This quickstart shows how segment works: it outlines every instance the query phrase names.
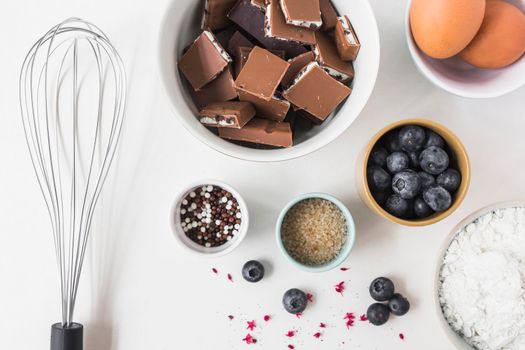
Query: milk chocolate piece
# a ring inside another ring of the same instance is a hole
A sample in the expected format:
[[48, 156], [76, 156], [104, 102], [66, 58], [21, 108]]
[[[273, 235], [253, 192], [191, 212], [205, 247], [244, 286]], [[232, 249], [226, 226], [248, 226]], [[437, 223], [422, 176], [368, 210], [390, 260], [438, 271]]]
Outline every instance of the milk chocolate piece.
[[281, 83], [284, 87], [288, 87], [293, 81], [297, 74], [308, 64], [314, 60], [314, 54], [310, 51], [295, 57], [289, 60], [290, 66], [287, 71], [282, 80]]
[[317, 29], [321, 27], [322, 23], [320, 7], [320, 3], [319, 0], [280, 0], [281, 7], [287, 23], [291, 25], [309, 28], [312, 29]]
[[347, 16], [342, 16], [338, 18], [335, 30], [335, 38], [336, 44], [340, 58], [345, 61], [351, 61], [355, 60], [358, 54], [360, 48], [360, 44], [358, 39], [353, 28], [349, 19]]
[[291, 147], [293, 142], [291, 129], [289, 123], [283, 122], [276, 122], [264, 119], [254, 118], [241, 129], [225, 128], [219, 128], [219, 136], [226, 139], [280, 147]]
[[276, 89], [290, 64], [268, 51], [259, 47], [254, 47], [249, 55], [247, 61], [236, 80], [235, 83], [237, 90], [251, 93], [253, 95], [268, 101], [274, 96]]
[[213, 102], [229, 101], [238, 97], [237, 90], [235, 89], [234, 82], [230, 69], [227, 68], [215, 79], [210, 83], [197, 92], [192, 89], [189, 89], [193, 100], [198, 110]]
[[343, 83], [349, 82], [354, 77], [354, 71], [352, 63], [344, 61], [340, 58], [334, 41], [333, 39], [320, 32], [315, 32], [316, 44], [314, 50], [315, 58], [319, 65], [331, 75]]
[[288, 58], [294, 57], [307, 51], [302, 45], [298, 43], [271, 38], [265, 36], [265, 12], [253, 4], [251, 0], [240, 0], [231, 10], [228, 15], [229, 18], [257, 40], [265, 49], [284, 50]]
[[[245, 47], [241, 46], [236, 49], [235, 58], [235, 73], [237, 77], [245, 64], [251, 51], [252, 51], [253, 47]], [[284, 51], [280, 50], [267, 50], [269, 51], [275, 55], [283, 59], [285, 58], [285, 54]]]
[[265, 10], [266, 6], [266, 0], [251, 0], [251, 3], [255, 6], [261, 9]]
[[201, 28], [203, 30], [209, 29], [213, 31], [218, 30], [225, 28], [231, 24], [227, 16], [228, 13], [234, 5], [237, 0], [205, 0], [205, 6]]
[[338, 14], [335, 8], [330, 0], [320, 0], [320, 4], [322, 23], [321, 30], [325, 31], [329, 31], [334, 29], [336, 25], [337, 21]]
[[206, 126], [219, 127], [236, 128], [238, 129], [243, 127], [254, 117], [256, 112], [254, 107], [250, 102], [229, 101], [227, 102], [215, 102], [204, 107], [199, 113], [199, 121]]
[[270, 0], [266, 10], [265, 31], [266, 36], [286, 41], [296, 42], [306, 44], [315, 44], [314, 30], [307, 28], [299, 27], [288, 24], [282, 11], [278, 0]]
[[208, 31], [203, 31], [190, 47], [183, 55], [178, 64], [179, 68], [195, 90], [199, 90], [219, 75], [228, 65], [232, 61], [230, 57], [218, 42], [212, 33]]
[[241, 101], [245, 101], [249, 102], [253, 104], [256, 110], [258, 117], [275, 121], [283, 121], [286, 116], [288, 111], [290, 108], [290, 103], [284, 99], [274, 96], [268, 101], [258, 97], [246, 92], [239, 92], [239, 98]]
[[287, 100], [309, 113], [320, 122], [324, 121], [337, 107], [342, 101], [350, 95], [351, 89], [339, 82], [331, 76], [315, 62], [312, 62], [299, 73], [291, 87], [286, 90], [283, 95]]
[[230, 54], [230, 55], [235, 56], [237, 53], [237, 48], [243, 46], [241, 47], [246, 47], [253, 48], [255, 45], [247, 38], [241, 33], [237, 30], [232, 36], [227, 45], [228, 49], [227, 49]]

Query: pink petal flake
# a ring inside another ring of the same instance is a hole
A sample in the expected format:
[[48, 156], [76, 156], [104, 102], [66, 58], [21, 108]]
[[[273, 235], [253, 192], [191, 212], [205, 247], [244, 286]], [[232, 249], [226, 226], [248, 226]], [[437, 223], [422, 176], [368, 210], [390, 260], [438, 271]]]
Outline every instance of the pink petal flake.
[[295, 349], [294, 345], [289, 344], [288, 347], [290, 349]]
[[405, 339], [405, 337], [403, 333], [400, 333], [399, 336], [400, 339], [403, 340]]
[[326, 328], [327, 327], [326, 324], [321, 322], [319, 326], [321, 328]]
[[347, 271], [351, 268], [345, 267], [341, 267], [340, 270], [344, 272], [345, 271]]
[[314, 337], [318, 339], [321, 337], [321, 333], [319, 332], [317, 332], [313, 334]]
[[264, 318], [263, 318], [265, 322], [268, 322], [271, 318], [271, 316], [269, 315], [265, 315]]
[[291, 330], [289, 330], [285, 335], [285, 336], [290, 338], [295, 336], [295, 331]]
[[233, 283], [233, 279], [232, 275], [228, 273], [227, 276], [228, 280]]
[[368, 319], [366, 315], [364, 314], [360, 316], [360, 321], [364, 321], [362, 322], [367, 321], [368, 321]]
[[217, 269], [213, 267], [212, 270], [212, 271], [214, 274], [218, 274], [218, 270]]
[[229, 320], [233, 320], [234, 318], [234, 316], [232, 315], [228, 315]]
[[342, 296], [344, 289], [345, 291], [345, 283], [346, 282], [342, 281], [336, 285], [335, 286], [335, 290], [336, 292], [341, 294]]
[[247, 321], [247, 326], [248, 324], [247, 329], [249, 329], [251, 331], [253, 331], [256, 326], [255, 321], [253, 320], [251, 321]]
[[295, 314], [296, 318], [300, 319], [302, 317], [302, 313], [299, 313]]
[[352, 313], [346, 313], [345, 317], [343, 318], [347, 321], [346, 322], [347, 329], [354, 326], [355, 315]]
[[255, 344], [257, 341], [257, 339], [253, 338], [251, 334], [247, 334], [245, 338], [244, 338], [241, 340], [247, 343], [245, 344]]
[[306, 295], [308, 302], [313, 302], [313, 294], [309, 293], [306, 294]]

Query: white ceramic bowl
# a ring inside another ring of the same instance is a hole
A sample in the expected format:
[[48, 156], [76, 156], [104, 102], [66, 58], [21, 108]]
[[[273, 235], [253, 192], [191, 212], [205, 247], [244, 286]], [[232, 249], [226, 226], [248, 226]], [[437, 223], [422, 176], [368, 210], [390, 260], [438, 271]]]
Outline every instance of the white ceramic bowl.
[[473, 213], [460, 222], [449, 234], [446, 240], [444, 241], [437, 258], [435, 270], [436, 271], [435, 278], [434, 296], [436, 311], [444, 332], [457, 350], [475, 350], [468, 343], [451, 328], [444, 316], [442, 310], [441, 305], [439, 300], [440, 276], [442, 264], [447, 250], [459, 231], [478, 218], [497, 209], [517, 207], [525, 207], [525, 202], [519, 201], [512, 201], [510, 202], [504, 202], [485, 207]]
[[350, 1], [338, 0], [333, 1], [340, 13], [348, 15], [354, 27], [362, 45], [359, 55], [354, 64], [355, 72], [352, 94], [337, 112], [336, 117], [315, 128], [311, 131], [294, 139], [295, 146], [291, 148], [270, 150], [256, 149], [240, 146], [221, 139], [206, 128], [202, 126], [195, 116], [197, 111], [182, 81], [176, 64], [182, 50], [187, 45], [198, 35], [203, 5], [202, 1], [192, 0], [172, 0], [161, 26], [159, 45], [160, 73], [164, 82], [165, 89], [173, 107], [176, 118], [198, 139], [219, 152], [241, 159], [256, 161], [280, 161], [303, 156], [321, 148], [335, 139], [352, 124], [364, 107], [372, 92], [378, 72], [380, 57], [380, 46], [378, 29], [374, 15], [368, 0], [354, 0]]
[[[227, 184], [216, 180], [203, 180], [191, 184], [178, 194], [170, 212], [170, 222], [173, 233], [179, 246], [186, 251], [208, 257], [216, 257], [225, 255], [231, 252], [238, 247], [247, 234], [249, 223], [249, 214], [247, 206], [243, 198], [234, 188]], [[195, 242], [188, 238], [182, 228], [180, 218], [180, 212], [182, 201], [188, 194], [204, 185], [211, 185], [220, 187], [231, 193], [238, 202], [242, 217], [240, 227], [237, 234], [229, 241], [220, 246], [207, 248]]]
[[[409, 15], [411, 0], [409, 0], [407, 6], [405, 17], [405, 34], [410, 54], [418, 70], [431, 82], [442, 89], [458, 96], [470, 98], [489, 98], [501, 96], [517, 89], [525, 84], [525, 56], [510, 66], [500, 69], [480, 69], [472, 66], [466, 63], [457, 57], [441, 60], [431, 58], [422, 52], [417, 46], [413, 39], [410, 28]], [[510, 2], [519, 7], [522, 11], [525, 10], [525, 0], [514, 0]]]

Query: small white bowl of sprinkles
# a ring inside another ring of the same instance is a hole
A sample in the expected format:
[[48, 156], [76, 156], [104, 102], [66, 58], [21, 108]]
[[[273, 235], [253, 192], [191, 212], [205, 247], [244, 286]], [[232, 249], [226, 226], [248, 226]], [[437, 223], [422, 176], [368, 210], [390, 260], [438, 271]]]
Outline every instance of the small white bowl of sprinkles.
[[333, 196], [322, 193], [308, 193], [297, 197], [286, 205], [281, 212], [276, 224], [276, 238], [278, 246], [284, 256], [295, 266], [309, 272], [323, 272], [336, 268], [346, 260], [355, 242], [355, 226], [352, 215], [345, 205]]
[[172, 208], [170, 218], [172, 229], [175, 237], [180, 246], [190, 252], [210, 257], [216, 257], [226, 255], [235, 249], [246, 236], [249, 224], [249, 216], [247, 206], [241, 195], [230, 185], [216, 180], [203, 180], [189, 186], [179, 194]]

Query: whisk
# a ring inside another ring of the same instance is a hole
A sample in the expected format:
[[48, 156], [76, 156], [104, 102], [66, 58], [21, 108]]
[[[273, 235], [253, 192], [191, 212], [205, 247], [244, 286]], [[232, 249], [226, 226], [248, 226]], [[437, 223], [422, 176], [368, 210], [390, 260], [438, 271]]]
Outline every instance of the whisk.
[[124, 65], [118, 53], [107, 37], [97, 26], [78, 18], [70, 18], [53, 27], [34, 44], [24, 60], [20, 75], [19, 88], [21, 112], [26, 139], [35, 173], [50, 217], [59, 276], [62, 312], [62, 321], [51, 326], [51, 350], [80, 350], [83, 346], [83, 325], [73, 322], [77, 292], [96, 205], [109, 170], [115, 155], [123, 123], [126, 95], [126, 79]]

